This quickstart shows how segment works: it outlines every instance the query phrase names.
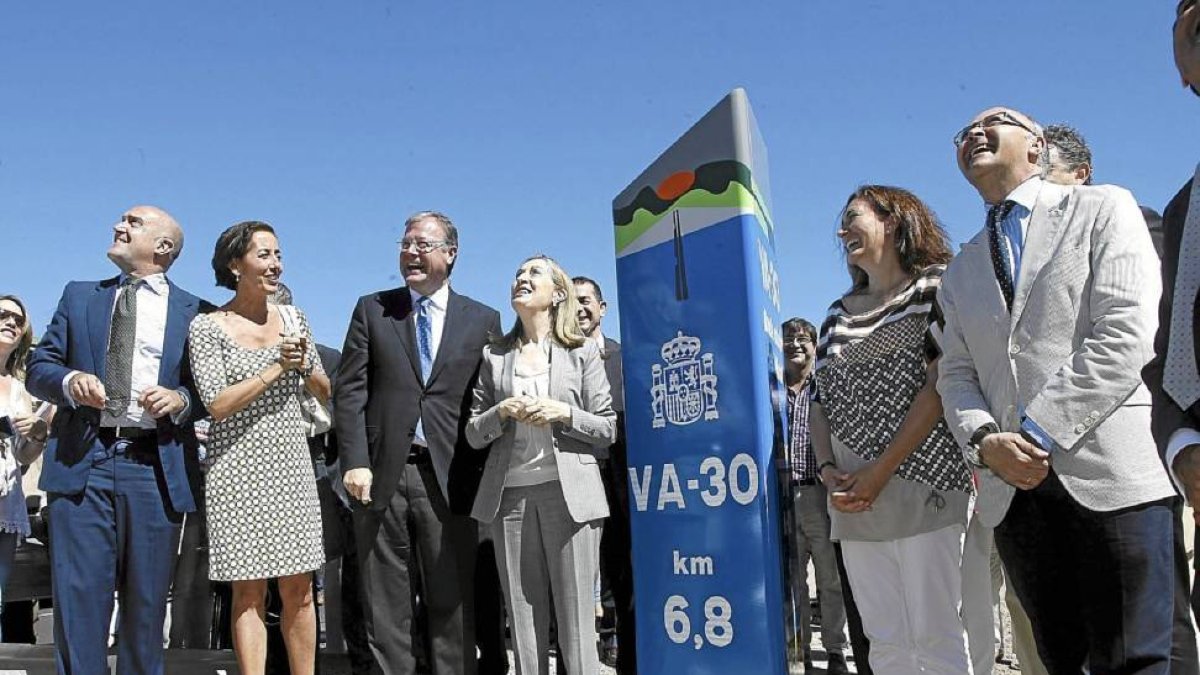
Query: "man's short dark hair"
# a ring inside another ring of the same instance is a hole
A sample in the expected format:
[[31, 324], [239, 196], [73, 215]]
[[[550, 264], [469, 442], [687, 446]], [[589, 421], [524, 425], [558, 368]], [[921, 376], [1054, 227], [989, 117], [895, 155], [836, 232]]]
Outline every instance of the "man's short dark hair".
[[[1058, 156], [1070, 171], [1074, 171], [1083, 164], [1093, 167], [1091, 150], [1082, 134], [1072, 126], [1065, 124], [1052, 124], [1044, 128], [1044, 136], [1047, 147], [1046, 154], [1046, 162], [1049, 163], [1049, 148], [1054, 146], [1058, 151]], [[1093, 182], [1090, 174], [1084, 184], [1089, 184]]]
[[597, 301], [604, 302], [603, 294], [600, 285], [594, 280], [585, 276], [576, 276], [571, 279], [574, 285], [588, 284], [592, 285]]
[[1163, 237], [1164, 239], [1163, 218], [1157, 211], [1150, 207], [1146, 206], [1139, 206], [1148, 228], [1152, 242], [1159, 257], [1161, 259], [1163, 255], [1164, 248]]
[[215, 246], [211, 263], [218, 286], [232, 290], [236, 290], [237, 284], [237, 278], [230, 269], [230, 264], [235, 260], [242, 257], [248, 252], [253, 235], [257, 232], [268, 232], [275, 235], [274, 229], [267, 223], [260, 221], [242, 221], [228, 228], [219, 236]]
[[804, 318], [794, 317], [785, 321], [782, 325], [782, 331], [785, 335], [790, 332], [802, 332], [808, 336], [811, 341], [815, 343], [817, 339], [817, 332], [815, 326]]

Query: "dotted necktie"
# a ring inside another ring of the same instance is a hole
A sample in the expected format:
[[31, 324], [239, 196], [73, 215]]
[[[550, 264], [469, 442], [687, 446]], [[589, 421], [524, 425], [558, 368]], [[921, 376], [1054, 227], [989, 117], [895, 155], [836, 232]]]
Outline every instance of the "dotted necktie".
[[995, 275], [1001, 289], [1007, 307], [1011, 312], [1014, 292], [1012, 271], [1009, 266], [1009, 259], [1001, 241], [1000, 226], [1016, 203], [1007, 199], [1004, 203], [990, 208], [988, 214], [988, 233], [990, 253]]
[[1191, 407], [1200, 397], [1200, 376], [1197, 371], [1193, 325], [1195, 303], [1200, 286], [1200, 189], [1196, 188], [1200, 180], [1200, 166], [1192, 185], [1187, 216], [1179, 248], [1172, 303], [1168, 349], [1164, 365], [1164, 390], [1185, 410]]
[[136, 333], [137, 311], [137, 291], [140, 280], [130, 275], [119, 287], [117, 299], [113, 308], [110, 324], [110, 332], [106, 355], [104, 386], [106, 395], [105, 411], [116, 418], [124, 415], [131, 401], [132, 364]]
[[427, 380], [430, 374], [432, 365], [432, 321], [429, 308], [430, 298], [426, 296], [419, 299], [416, 306], [418, 347], [421, 369], [422, 379]]

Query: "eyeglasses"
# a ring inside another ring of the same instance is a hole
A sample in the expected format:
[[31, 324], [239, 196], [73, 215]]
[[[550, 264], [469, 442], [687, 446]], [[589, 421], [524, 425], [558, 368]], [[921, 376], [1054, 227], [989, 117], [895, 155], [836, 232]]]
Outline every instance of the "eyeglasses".
[[25, 316], [19, 313], [4, 309], [0, 309], [0, 323], [11, 320], [15, 323], [18, 328], [23, 328], [25, 324]]
[[786, 345], [792, 344], [801, 345], [805, 345], [812, 344], [813, 341], [806, 335], [789, 336], [785, 335], [783, 338], [783, 344]]
[[418, 240], [402, 239], [397, 242], [399, 252], [414, 251], [420, 254], [427, 254], [436, 249], [444, 247], [448, 245], [447, 240], [437, 240], [433, 241], [427, 240]]
[[1007, 112], [999, 112], [965, 126], [953, 136], [953, 144], [957, 147], [961, 147], [972, 131], [977, 127], [986, 129], [993, 128], [1000, 126], [1016, 126], [1036, 135], [1039, 133]]

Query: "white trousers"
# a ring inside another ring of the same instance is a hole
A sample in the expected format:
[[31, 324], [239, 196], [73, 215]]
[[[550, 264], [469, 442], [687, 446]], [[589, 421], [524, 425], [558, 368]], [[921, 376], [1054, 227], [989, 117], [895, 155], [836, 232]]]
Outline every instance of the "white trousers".
[[843, 541], [842, 546], [846, 570], [870, 645], [870, 665], [875, 672], [888, 675], [963, 675], [972, 673], [964, 626], [960, 616], [962, 583], [961, 568], [965, 527], [954, 525], [931, 532], [885, 542]]

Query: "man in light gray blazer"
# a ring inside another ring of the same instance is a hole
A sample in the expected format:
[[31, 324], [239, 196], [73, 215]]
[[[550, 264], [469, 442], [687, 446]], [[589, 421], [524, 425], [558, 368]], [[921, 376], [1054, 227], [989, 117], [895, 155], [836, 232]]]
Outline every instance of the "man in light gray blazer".
[[995, 527], [996, 544], [1018, 596], [1030, 616], [1041, 657], [1050, 673], [1080, 673], [1086, 663], [1092, 672], [1167, 673], [1171, 642], [1172, 595], [1170, 486], [1150, 432], [1150, 395], [1140, 381], [1140, 369], [1151, 357], [1160, 285], [1157, 259], [1137, 204], [1126, 190], [1110, 186], [1062, 186], [1042, 181], [1038, 160], [1045, 146], [1041, 127], [1028, 116], [1006, 107], [981, 111], [955, 138], [959, 168], [988, 205], [986, 226], [967, 243], [944, 275], [939, 300], [943, 320], [938, 385], [948, 422], [979, 479], [978, 513], [984, 524]]

